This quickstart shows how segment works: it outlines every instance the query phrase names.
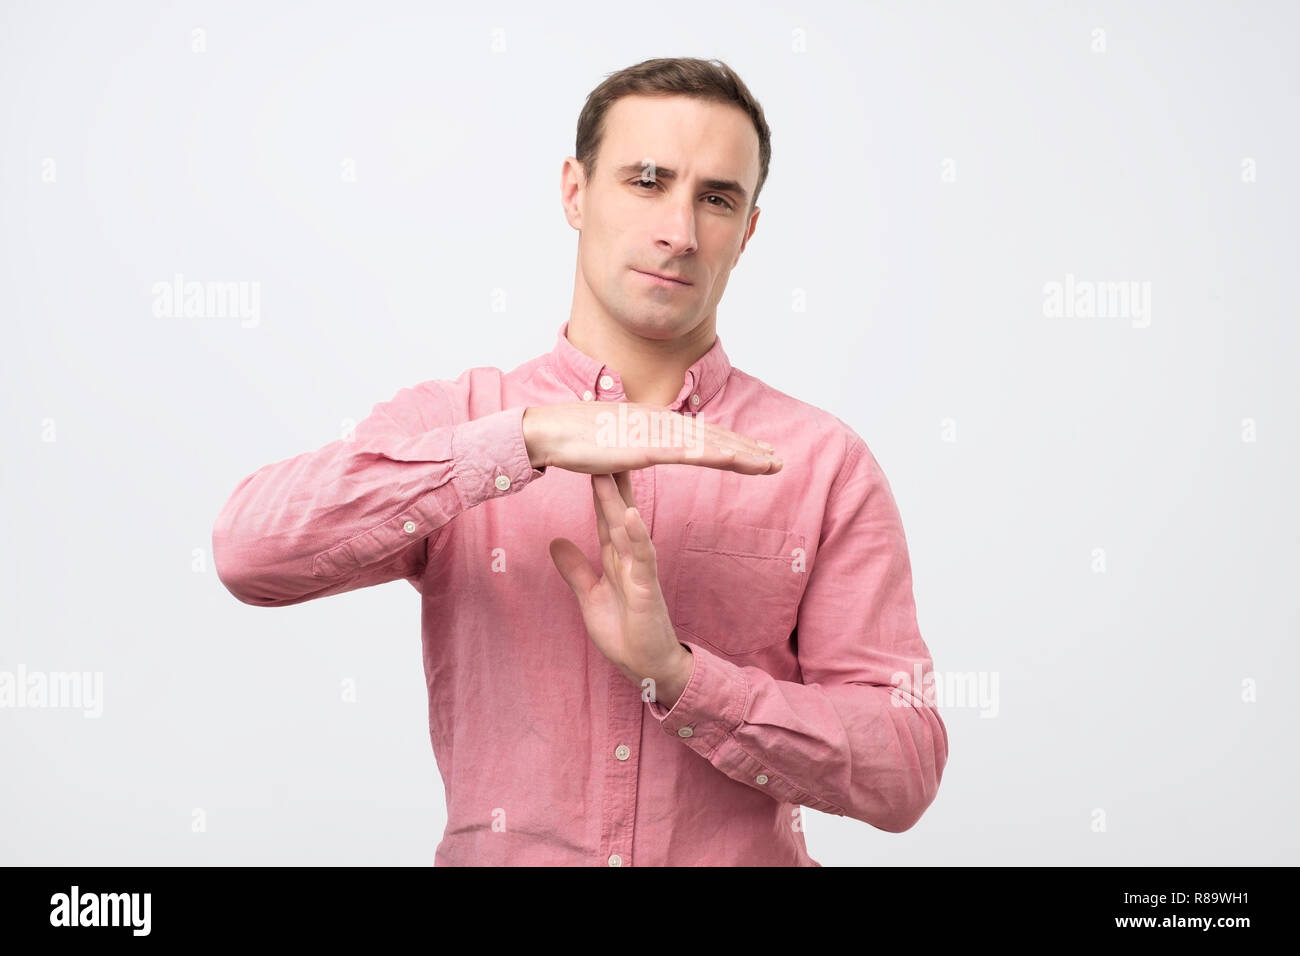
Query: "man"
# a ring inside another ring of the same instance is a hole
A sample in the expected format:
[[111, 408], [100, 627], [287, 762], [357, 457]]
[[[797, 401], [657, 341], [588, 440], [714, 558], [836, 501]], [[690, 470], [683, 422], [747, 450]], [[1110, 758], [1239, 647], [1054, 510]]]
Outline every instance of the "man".
[[579, 237], [573, 303], [553, 349], [506, 373], [487, 366], [401, 390], [358, 425], [354, 437], [262, 468], [239, 483], [213, 528], [214, 557], [222, 583], [248, 605], [281, 606], [403, 578], [420, 591], [431, 741], [446, 790], [448, 820], [435, 865], [818, 865], [804, 847], [801, 804], [896, 832], [911, 828], [935, 797], [947, 756], [947, 731], [932, 703], [932, 659], [918, 630], [904, 530], [887, 481], [863, 440], [836, 417], [775, 390], [732, 366], [715, 331], [717, 304], [755, 226], [771, 153], [762, 110], [737, 76], [718, 61], [660, 58], [614, 74], [591, 93], [579, 119], [576, 154], [562, 165], [562, 207]]

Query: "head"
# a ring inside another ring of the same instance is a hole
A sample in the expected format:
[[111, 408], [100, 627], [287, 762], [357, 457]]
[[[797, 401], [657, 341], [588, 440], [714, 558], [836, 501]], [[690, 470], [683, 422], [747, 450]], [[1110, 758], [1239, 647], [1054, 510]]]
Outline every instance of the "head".
[[[649, 60], [612, 74], [589, 95], [579, 118], [575, 155], [565, 160], [562, 172], [562, 200], [568, 222], [579, 232], [574, 309], [594, 310], [632, 332], [648, 338], [672, 339], [714, 324], [717, 304], [755, 228], [759, 213], [758, 196], [767, 176], [770, 158], [770, 133], [761, 109], [739, 77], [721, 61], [677, 58]], [[679, 278], [681, 283], [665, 283], [646, 273]]]

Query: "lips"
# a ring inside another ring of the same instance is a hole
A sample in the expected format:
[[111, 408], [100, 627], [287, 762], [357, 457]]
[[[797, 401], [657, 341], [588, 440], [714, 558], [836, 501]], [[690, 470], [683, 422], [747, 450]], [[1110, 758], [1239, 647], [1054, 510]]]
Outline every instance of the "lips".
[[692, 283], [680, 277], [662, 273], [652, 272], [645, 270], [633, 269], [636, 271], [648, 276], [663, 279], [663, 280], [676, 282], [683, 285], [691, 285]]

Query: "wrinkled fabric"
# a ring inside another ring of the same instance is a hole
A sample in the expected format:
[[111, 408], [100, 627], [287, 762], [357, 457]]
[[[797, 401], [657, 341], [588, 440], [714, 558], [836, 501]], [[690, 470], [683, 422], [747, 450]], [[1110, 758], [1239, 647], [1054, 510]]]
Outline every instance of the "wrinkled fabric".
[[250, 605], [279, 607], [404, 578], [419, 594], [430, 738], [446, 792], [447, 822], [434, 865], [818, 865], [805, 848], [801, 805], [894, 832], [910, 829], [935, 798], [948, 753], [947, 730], [934, 704], [932, 660], [918, 627], [905, 534], [889, 483], [863, 439], [834, 415], [791, 397], [732, 366], [719, 338], [688, 371], [671, 409], [773, 444], [784, 466], [772, 475], [746, 475], [688, 464], [659, 465], [630, 472], [635, 502], [651, 532], [662, 591], [679, 640], [693, 653], [691, 679], [670, 709], [616, 670], [589, 639], [574, 595], [552, 563], [547, 546], [555, 536], [573, 539], [600, 572], [590, 475], [530, 465], [521, 422], [527, 406], [576, 401], [627, 402], [619, 372], [569, 343], [564, 322], [553, 349], [507, 372], [487, 366], [405, 388], [374, 408], [350, 437], [261, 468], [238, 483], [215, 522], [212, 541], [217, 575], [233, 596]]

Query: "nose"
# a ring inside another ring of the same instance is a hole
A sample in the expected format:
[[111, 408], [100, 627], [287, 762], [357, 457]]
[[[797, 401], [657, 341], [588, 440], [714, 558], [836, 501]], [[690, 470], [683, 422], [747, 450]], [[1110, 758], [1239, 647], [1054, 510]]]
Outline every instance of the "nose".
[[663, 211], [656, 224], [655, 242], [669, 253], [674, 257], [695, 252], [697, 247], [694, 208], [690, 202], [683, 202], [663, 203]]

